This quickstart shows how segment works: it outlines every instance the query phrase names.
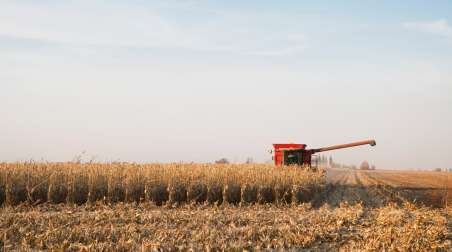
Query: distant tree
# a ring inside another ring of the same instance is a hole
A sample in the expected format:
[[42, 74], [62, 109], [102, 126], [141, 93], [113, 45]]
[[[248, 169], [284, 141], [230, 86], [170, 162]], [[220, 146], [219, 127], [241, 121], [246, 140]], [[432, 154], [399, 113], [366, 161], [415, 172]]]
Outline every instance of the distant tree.
[[253, 158], [252, 157], [248, 157], [245, 162], [246, 164], [250, 164], [253, 163]]
[[329, 156], [329, 165], [330, 167], [334, 167], [334, 163], [332, 157], [333, 156]]
[[376, 166], [375, 165], [371, 165], [371, 170], [376, 170]]
[[443, 171], [442, 170], [441, 168], [435, 168], [434, 171], [439, 172]]
[[363, 161], [360, 166], [360, 169], [363, 170], [369, 170], [370, 168], [369, 163], [367, 161]]
[[216, 164], [229, 164], [229, 160], [226, 158], [222, 158], [220, 159], [215, 161]]

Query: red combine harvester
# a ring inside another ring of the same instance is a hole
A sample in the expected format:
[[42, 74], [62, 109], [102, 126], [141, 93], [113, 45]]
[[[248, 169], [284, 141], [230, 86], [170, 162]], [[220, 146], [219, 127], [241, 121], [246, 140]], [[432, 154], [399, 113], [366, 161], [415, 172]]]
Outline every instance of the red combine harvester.
[[279, 166], [284, 165], [292, 165], [307, 166], [311, 167], [312, 157], [314, 153], [322, 152], [339, 149], [347, 148], [364, 145], [368, 145], [375, 146], [376, 144], [375, 140], [369, 140], [365, 141], [361, 141], [347, 144], [336, 145], [328, 147], [321, 148], [315, 149], [306, 149], [307, 145], [305, 144], [273, 144], [274, 150], [274, 154], [273, 158], [275, 165]]

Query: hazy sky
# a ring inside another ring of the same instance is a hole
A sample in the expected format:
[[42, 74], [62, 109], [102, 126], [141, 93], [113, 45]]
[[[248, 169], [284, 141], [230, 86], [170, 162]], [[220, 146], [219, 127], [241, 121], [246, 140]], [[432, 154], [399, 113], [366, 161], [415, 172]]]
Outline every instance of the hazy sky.
[[115, 160], [149, 162], [195, 161], [206, 162], [225, 157], [241, 163], [247, 156], [261, 162], [271, 159], [269, 152], [272, 143], [295, 142], [317, 147], [373, 138], [378, 142], [375, 148], [366, 147], [330, 152], [337, 161], [357, 164], [365, 159], [381, 168], [417, 168], [452, 167], [452, 1], [296, 1], [142, 1], [92, 0], [68, 1], [46, 0], [0, 0], [0, 162], [32, 159], [69, 160], [84, 151], [86, 157], [96, 156], [99, 161]]

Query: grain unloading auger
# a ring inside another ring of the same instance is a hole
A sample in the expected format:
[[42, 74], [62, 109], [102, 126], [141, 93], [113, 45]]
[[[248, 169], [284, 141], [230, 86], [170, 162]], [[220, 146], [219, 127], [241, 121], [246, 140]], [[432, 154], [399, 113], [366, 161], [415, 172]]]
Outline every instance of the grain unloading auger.
[[273, 158], [275, 165], [279, 166], [284, 165], [292, 165], [307, 166], [311, 167], [312, 156], [316, 153], [346, 148], [354, 147], [364, 145], [376, 146], [376, 140], [365, 140], [367, 141], [362, 141], [345, 144], [343, 144], [326, 147], [314, 149], [306, 149], [307, 145], [305, 144], [273, 144], [274, 150], [274, 154]]

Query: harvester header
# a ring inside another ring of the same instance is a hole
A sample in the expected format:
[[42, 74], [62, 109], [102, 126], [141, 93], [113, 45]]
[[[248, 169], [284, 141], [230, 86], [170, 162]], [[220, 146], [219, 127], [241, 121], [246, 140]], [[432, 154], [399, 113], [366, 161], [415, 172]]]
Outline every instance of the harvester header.
[[305, 144], [273, 144], [274, 150], [274, 154], [273, 159], [276, 166], [285, 165], [290, 165], [311, 166], [312, 156], [315, 153], [353, 147], [365, 145], [376, 146], [376, 140], [365, 140], [367, 141], [362, 141], [345, 144], [336, 145], [314, 149], [306, 149], [307, 145]]

